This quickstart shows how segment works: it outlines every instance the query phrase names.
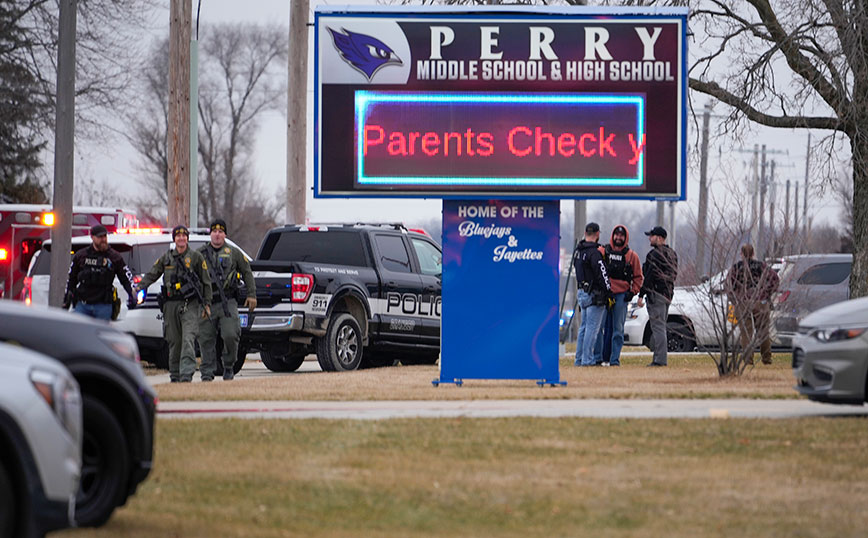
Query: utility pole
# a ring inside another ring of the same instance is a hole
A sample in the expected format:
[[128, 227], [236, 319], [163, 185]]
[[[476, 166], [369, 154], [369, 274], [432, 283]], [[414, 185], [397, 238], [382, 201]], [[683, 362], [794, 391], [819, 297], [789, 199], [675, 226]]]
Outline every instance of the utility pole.
[[790, 253], [790, 246], [792, 242], [790, 230], [790, 202], [791, 180], [786, 180], [786, 196], [784, 218], [784, 236], [786, 239], [785, 243], [786, 243], [784, 254], [789, 255]]
[[763, 143], [761, 150], [761, 163], [760, 186], [758, 216], [759, 220], [758, 225], [759, 231], [757, 244], [754, 245], [756, 249], [757, 259], [763, 259], [765, 252], [763, 242], [765, 238], [765, 202], [767, 186], [766, 165], [767, 167], [766, 156], [766, 145]]
[[198, 34], [200, 16], [201, 0], [198, 0], [196, 19], [196, 31], [190, 41], [190, 128], [189, 171], [190, 190], [189, 203], [190, 227], [198, 226], [198, 138]]
[[[809, 178], [811, 147], [811, 134], [809, 131], [808, 135], [805, 166], [805, 179], [803, 195], [803, 215], [804, 239], [807, 240], [809, 229], [807, 214]], [[796, 204], [797, 212], [798, 210], [798, 204]], [[799, 231], [797, 227], [795, 231]]]
[[705, 274], [705, 250], [707, 222], [707, 178], [708, 160], [709, 130], [711, 106], [709, 101], [705, 106], [703, 114], [701, 147], [699, 200], [698, 215], [697, 255], [696, 264], [696, 270], [699, 277]]
[[190, 223], [190, 154], [190, 51], [192, 8], [190, 0], [170, 0], [169, 86], [168, 123], [168, 225], [173, 226]]
[[75, 92], [75, 66], [76, 0], [60, 0], [59, 11], [57, 76], [53, 208], [56, 220], [51, 232], [53, 251], [50, 264], [49, 305], [59, 307], [62, 303], [70, 261], [72, 222], [72, 205], [74, 186], [74, 136]]
[[[574, 200], [574, 245], [578, 243], [584, 236], [584, 229], [587, 222], [587, 200]], [[574, 315], [574, 321], [572, 324], [569, 337], [571, 342], [576, 340], [581, 319], [581, 313], [575, 310]], [[577, 282], [576, 278], [572, 278], [568, 284], [574, 298], [577, 298]], [[576, 305], [577, 303], [574, 299]]]
[[758, 185], [758, 145], [755, 144], [753, 150], [753, 156], [751, 164], [752, 171], [751, 184], [751, 217], [749, 222], [750, 230], [751, 244], [756, 245], [757, 243], [757, 221], [758, 201], [757, 199], [759, 190]]
[[[799, 187], [796, 182], [794, 185], [794, 221], [793, 230], [798, 237], [799, 225]], [[798, 238], [799, 244], [799, 252], [801, 252], [802, 238]]]
[[769, 221], [769, 232], [767, 245], [772, 254], [774, 254], [776, 241], [775, 228], [775, 216], [776, 194], [775, 169], [776, 165], [775, 160], [772, 160], [770, 170], [770, 186]]
[[674, 249], [676, 245], [676, 204], [677, 202], [673, 200], [669, 202], [669, 226], [668, 235], [669, 243], [670, 247]]
[[307, 130], [306, 124], [307, 114], [307, 77], [308, 55], [308, 32], [307, 25], [309, 6], [309, 0], [291, 0], [290, 8], [288, 74], [287, 160], [286, 197], [286, 224], [304, 224], [306, 220], [306, 182]]

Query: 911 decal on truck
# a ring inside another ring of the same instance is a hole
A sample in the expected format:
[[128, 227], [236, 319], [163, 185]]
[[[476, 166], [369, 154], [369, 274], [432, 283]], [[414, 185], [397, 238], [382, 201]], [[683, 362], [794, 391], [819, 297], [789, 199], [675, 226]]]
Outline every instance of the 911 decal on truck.
[[263, 241], [256, 259], [251, 264], [256, 277], [258, 307], [247, 314], [247, 324], [242, 330], [242, 345], [259, 350], [264, 364], [273, 371], [296, 371], [308, 354], [315, 353], [323, 371], [340, 371], [397, 364], [434, 364], [439, 357], [442, 277], [441, 248], [426, 234], [410, 230], [401, 225], [346, 224], [322, 226], [287, 226], [270, 230]]

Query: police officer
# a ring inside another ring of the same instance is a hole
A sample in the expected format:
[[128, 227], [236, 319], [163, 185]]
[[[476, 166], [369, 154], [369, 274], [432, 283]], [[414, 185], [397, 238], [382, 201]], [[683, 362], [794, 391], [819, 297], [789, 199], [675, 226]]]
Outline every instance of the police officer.
[[199, 318], [209, 318], [212, 295], [211, 282], [206, 261], [200, 253], [188, 248], [189, 230], [183, 225], [174, 227], [171, 233], [176, 246], [160, 257], [138, 285], [139, 289], [145, 289], [162, 275], [163, 281], [161, 296], [165, 336], [169, 345], [169, 369], [171, 382], [190, 382], [196, 369], [195, 340], [198, 329]]
[[655, 367], [662, 367], [668, 364], [668, 351], [667, 326], [669, 306], [672, 300], [678, 268], [678, 256], [666, 243], [667, 232], [662, 226], [656, 226], [644, 234], [649, 236], [651, 249], [648, 253], [642, 269], [645, 279], [639, 294], [638, 306], [644, 306], [643, 297], [647, 298], [647, 309], [651, 331], [651, 346], [653, 353], [653, 360], [646, 366]]
[[62, 308], [67, 309], [74, 303], [76, 312], [99, 319], [108, 320], [112, 319], [112, 306], [114, 299], [113, 281], [116, 275], [128, 295], [128, 308], [133, 309], [136, 305], [136, 296], [132, 288], [132, 274], [120, 254], [108, 245], [106, 228], [101, 225], [94, 225], [90, 231], [92, 245], [79, 250], [72, 258]]
[[574, 264], [576, 271], [579, 305], [581, 309], [581, 323], [578, 333], [575, 366], [594, 366], [593, 351], [611, 295], [611, 288], [606, 265], [599, 245], [600, 228], [597, 223], [591, 222], [586, 225], [584, 239], [578, 244]]
[[210, 242], [199, 249], [206, 261], [213, 288], [212, 297], [214, 306], [211, 320], [201, 320], [199, 327], [199, 340], [202, 362], [200, 369], [203, 381], [211, 381], [214, 377], [216, 361], [216, 343], [218, 328], [223, 344], [222, 360], [224, 380], [232, 380], [234, 376], [233, 366], [236, 360], [241, 330], [238, 312], [239, 281], [242, 277], [246, 287], [246, 297], [243, 305], [252, 312], [257, 304], [254, 277], [249, 263], [241, 251], [225, 242], [227, 228], [224, 220], [217, 218], [210, 224]]

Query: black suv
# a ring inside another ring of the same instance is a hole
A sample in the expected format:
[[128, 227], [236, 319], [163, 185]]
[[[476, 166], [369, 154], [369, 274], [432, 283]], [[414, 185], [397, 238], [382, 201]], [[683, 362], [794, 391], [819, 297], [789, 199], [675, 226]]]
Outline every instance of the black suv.
[[106, 323], [56, 309], [26, 306], [21, 303], [0, 300], [0, 341], [14, 343], [57, 359], [67, 367], [81, 386], [83, 417], [82, 472], [76, 503], [76, 523], [81, 526], [100, 526], [108, 520], [116, 507], [123, 505], [149, 473], [152, 465], [156, 395], [145, 379], [140, 365], [138, 348], [132, 336], [112, 328]]

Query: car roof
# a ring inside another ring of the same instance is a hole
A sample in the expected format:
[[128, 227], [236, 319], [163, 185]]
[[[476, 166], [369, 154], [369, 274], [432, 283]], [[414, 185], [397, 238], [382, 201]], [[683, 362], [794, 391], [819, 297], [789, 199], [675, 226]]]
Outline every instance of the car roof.
[[[109, 245], [114, 244], [126, 244], [130, 245], [147, 244], [154, 244], [166, 242], [173, 242], [171, 235], [164, 233], [158, 233], [156, 234], [108, 234], [107, 237]], [[91, 243], [91, 238], [87, 235], [72, 237], [72, 244], [86, 244]], [[202, 234], [190, 234], [189, 240], [196, 241], [209, 241], [211, 236]], [[51, 240], [46, 240], [43, 244], [51, 244]]]
[[792, 255], [784, 257], [782, 261], [789, 263], [793, 263], [801, 261], [837, 261], [841, 262], [852, 261], [853, 255], [848, 253], [821, 253], [819, 254], [810, 254]]

